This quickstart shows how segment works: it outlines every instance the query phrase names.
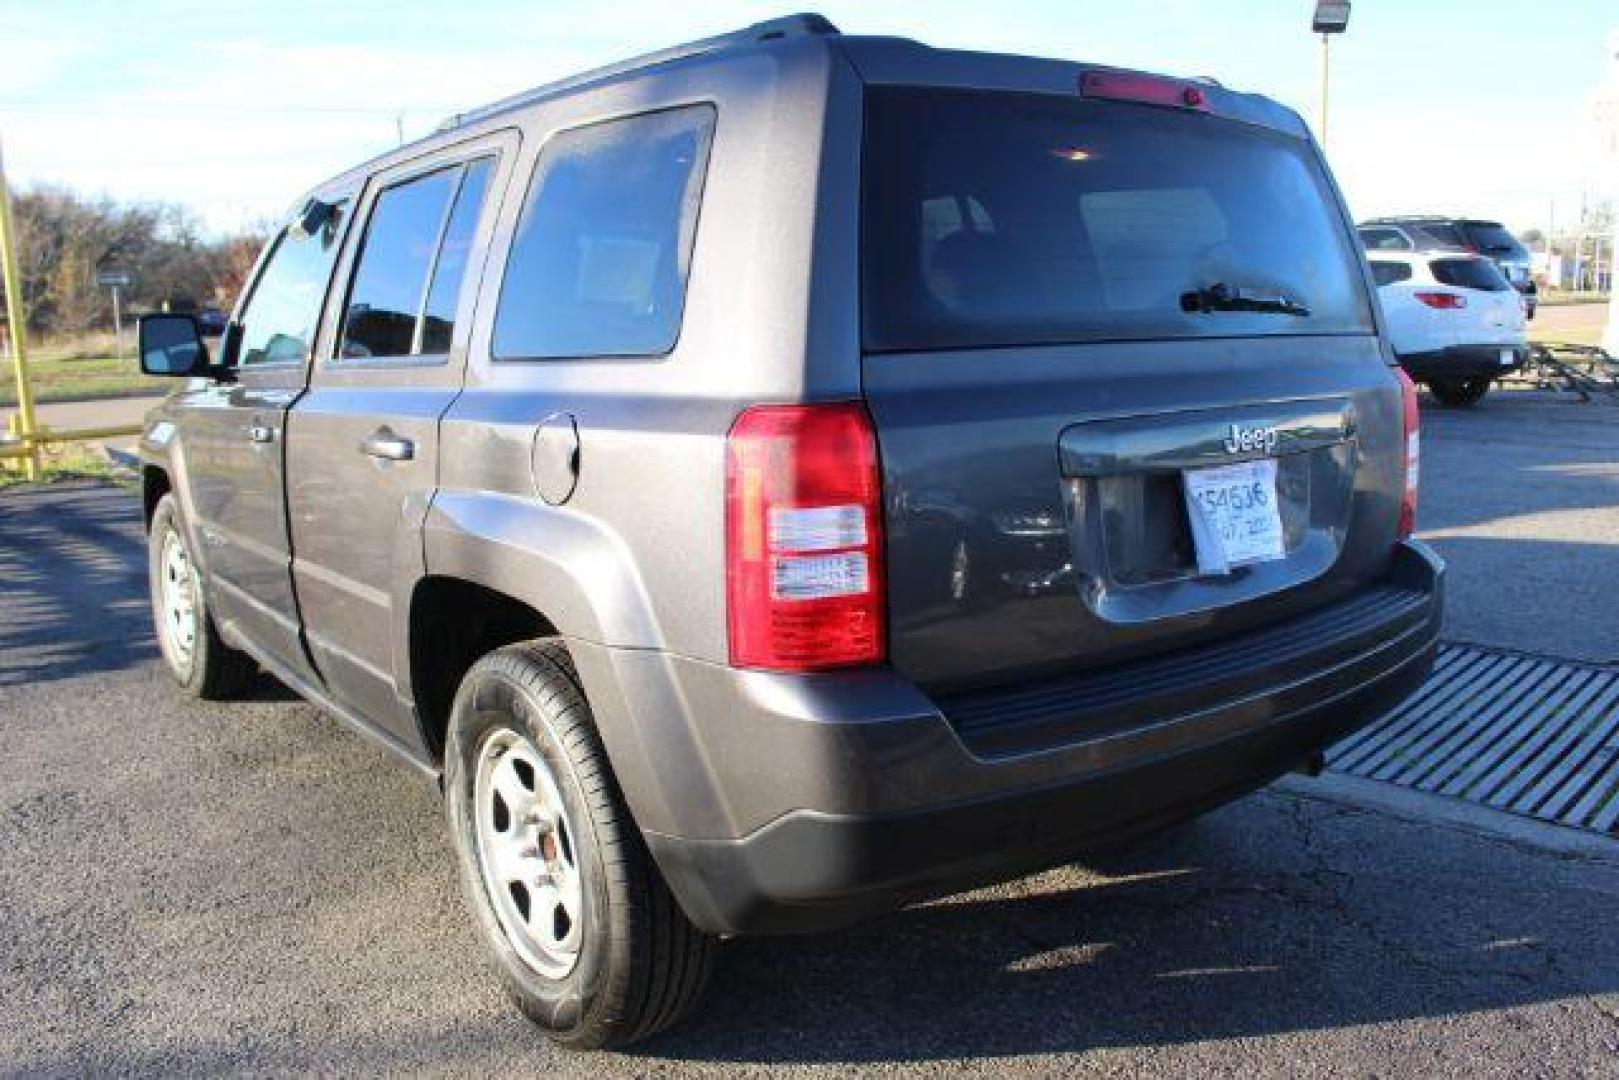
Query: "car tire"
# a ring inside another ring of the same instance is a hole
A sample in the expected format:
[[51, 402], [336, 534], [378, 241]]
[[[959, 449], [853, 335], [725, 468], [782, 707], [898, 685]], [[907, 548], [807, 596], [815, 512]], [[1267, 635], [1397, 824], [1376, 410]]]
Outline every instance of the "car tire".
[[165, 494], [156, 505], [148, 528], [149, 584], [156, 634], [167, 670], [186, 691], [199, 699], [216, 700], [230, 697], [248, 684], [257, 673], [257, 664], [250, 656], [226, 644], [216, 627], [191, 552], [188, 534], [179, 504], [172, 494]]
[[715, 939], [691, 924], [665, 885], [619, 792], [570, 657], [560, 640], [544, 639], [502, 648], [477, 661], [465, 676], [452, 707], [445, 757], [445, 792], [450, 830], [457, 852], [462, 885], [504, 984], [518, 1007], [554, 1041], [573, 1050], [618, 1047], [657, 1033], [679, 1020], [696, 1002], [711, 970]]
[[1430, 381], [1429, 388], [1437, 400], [1446, 406], [1455, 407], [1466, 407], [1474, 405], [1485, 397], [1490, 388], [1491, 380], [1484, 377], [1440, 379]]

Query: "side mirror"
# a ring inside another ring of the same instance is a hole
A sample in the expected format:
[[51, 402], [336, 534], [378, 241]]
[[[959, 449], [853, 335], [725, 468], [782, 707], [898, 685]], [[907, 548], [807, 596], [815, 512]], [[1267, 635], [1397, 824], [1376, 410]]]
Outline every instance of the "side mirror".
[[164, 314], [143, 315], [139, 322], [139, 352], [142, 372], [148, 375], [168, 377], [193, 377], [207, 374], [211, 367], [210, 355], [202, 340], [196, 320], [191, 314]]

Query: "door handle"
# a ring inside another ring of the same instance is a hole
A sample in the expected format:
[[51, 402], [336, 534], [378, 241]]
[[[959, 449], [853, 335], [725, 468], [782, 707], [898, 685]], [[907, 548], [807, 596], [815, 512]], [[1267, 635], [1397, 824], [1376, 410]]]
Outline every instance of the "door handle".
[[265, 444], [273, 442], [275, 438], [275, 428], [263, 424], [255, 423], [248, 426], [247, 434], [252, 443]]
[[367, 436], [360, 446], [361, 451], [369, 456], [382, 460], [407, 461], [413, 459], [415, 446], [412, 440], [398, 436], [385, 426]]

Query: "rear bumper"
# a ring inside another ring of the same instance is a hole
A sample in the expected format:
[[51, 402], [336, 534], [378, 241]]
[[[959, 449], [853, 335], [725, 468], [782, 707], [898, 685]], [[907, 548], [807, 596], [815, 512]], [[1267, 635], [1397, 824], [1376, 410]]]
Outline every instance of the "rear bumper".
[[[650, 750], [644, 736], [627, 770], [613, 757], [653, 856], [690, 918], [707, 930], [724, 933], [801, 932], [837, 927], [911, 901], [1029, 872], [1163, 827], [1258, 788], [1388, 710], [1420, 685], [1433, 663], [1442, 605], [1442, 565], [1422, 544], [1398, 547], [1380, 604], [1361, 604], [1355, 619], [1317, 612], [1318, 634], [1276, 628], [1274, 651], [1239, 641], [1161, 661], [1149, 678], [1115, 674], [1063, 684], [1072, 716], [1047, 715], [1031, 726], [1019, 720], [986, 739], [982, 708], [969, 724], [889, 670], [796, 677], [747, 672], [647, 653], [607, 660], [591, 647], [581, 650], [587, 690], [595, 663], [612, 662], [629, 706], [647, 687], [625, 682], [624, 664], [672, 666], [679, 692], [667, 700]], [[1131, 693], [1127, 723], [1096, 726], [1107, 694]], [[1155, 714], [1141, 704], [1144, 697], [1167, 705]]]
[[[1499, 377], [1520, 370], [1529, 358], [1528, 345], [1504, 343], [1493, 345], [1460, 345], [1427, 352], [1400, 355], [1399, 363], [1414, 380], [1453, 378]], [[1502, 363], [1502, 352], [1511, 352], [1511, 362]]]

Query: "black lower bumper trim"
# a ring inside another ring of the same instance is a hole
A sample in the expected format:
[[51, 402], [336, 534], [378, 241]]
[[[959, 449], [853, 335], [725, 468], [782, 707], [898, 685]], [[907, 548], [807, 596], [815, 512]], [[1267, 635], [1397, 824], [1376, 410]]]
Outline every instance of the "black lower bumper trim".
[[1156, 831], [1259, 788], [1394, 706], [1419, 686], [1431, 668], [1438, 643], [1431, 635], [1423, 646], [1377, 680], [1241, 736], [1071, 784], [908, 814], [861, 818], [797, 810], [743, 840], [688, 840], [651, 833], [646, 839], [694, 922], [719, 933], [794, 933], [832, 929], [914, 901], [1040, 870]]
[[[1464, 345], [1426, 352], [1400, 355], [1399, 363], [1414, 380], [1453, 379], [1487, 377], [1492, 379], [1518, 371], [1528, 361], [1529, 351], [1527, 346], [1498, 345]], [[1506, 364], [1501, 363], [1502, 351], [1510, 351], [1513, 355], [1512, 363]]]

